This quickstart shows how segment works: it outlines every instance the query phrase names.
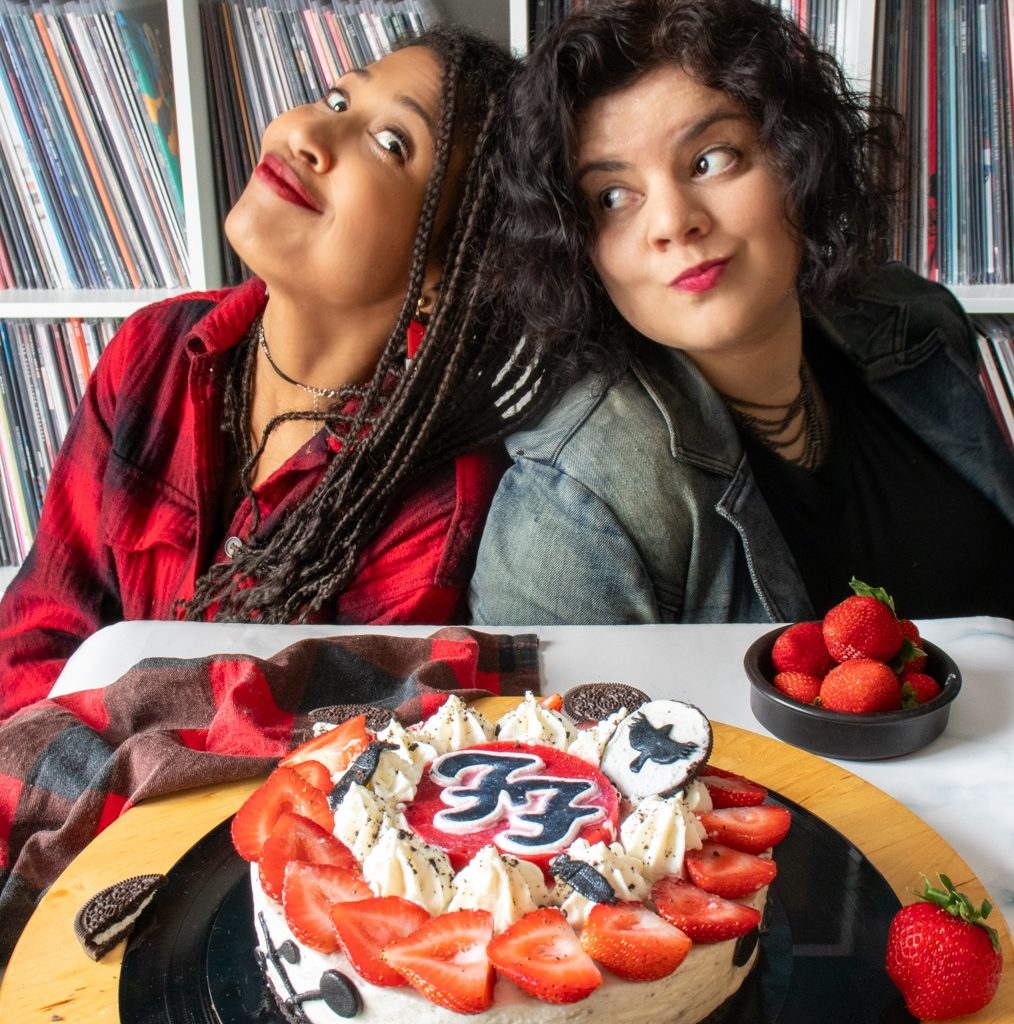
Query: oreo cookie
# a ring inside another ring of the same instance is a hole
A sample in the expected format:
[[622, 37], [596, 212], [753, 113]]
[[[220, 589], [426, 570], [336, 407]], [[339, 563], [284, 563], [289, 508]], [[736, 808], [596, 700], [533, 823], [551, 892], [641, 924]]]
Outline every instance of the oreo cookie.
[[612, 682], [596, 682], [577, 685], [564, 694], [564, 712], [576, 723], [603, 720], [623, 708], [632, 713], [651, 699], [639, 689], [627, 684]]
[[646, 703], [619, 723], [605, 747], [599, 767], [626, 799], [637, 802], [653, 795], [668, 796], [685, 787], [707, 761], [712, 749], [713, 736], [709, 720], [696, 706], [680, 701], [659, 700]]
[[359, 703], [361, 704], [342, 704], [320, 707], [309, 712], [308, 716], [311, 723], [320, 723], [333, 726], [339, 725], [350, 719], [362, 714], [366, 714], [366, 727], [373, 732], [379, 732], [388, 726], [395, 716], [390, 709], [376, 705]]
[[131, 877], [108, 887], [91, 897], [80, 909], [74, 920], [74, 930], [86, 953], [94, 960], [98, 960], [129, 934], [135, 922], [167, 879], [164, 874], [146, 874]]

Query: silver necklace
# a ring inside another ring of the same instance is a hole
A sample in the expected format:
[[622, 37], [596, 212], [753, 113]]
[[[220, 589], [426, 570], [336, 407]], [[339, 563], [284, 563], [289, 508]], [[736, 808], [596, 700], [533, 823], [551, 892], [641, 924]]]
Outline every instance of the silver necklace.
[[263, 326], [263, 318], [258, 316], [256, 334], [257, 342], [271, 368], [281, 379], [311, 395], [313, 399], [313, 411], [315, 415], [319, 410], [319, 402], [321, 398], [336, 399], [343, 394], [350, 395], [358, 392], [355, 386], [347, 386], [343, 388], [320, 388], [300, 382], [292, 378], [279, 368], [273, 359], [269, 350]]

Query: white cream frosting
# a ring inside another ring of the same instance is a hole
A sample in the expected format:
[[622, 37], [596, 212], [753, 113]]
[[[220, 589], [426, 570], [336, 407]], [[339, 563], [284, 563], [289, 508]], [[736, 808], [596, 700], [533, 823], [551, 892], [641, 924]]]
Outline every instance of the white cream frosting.
[[576, 736], [568, 747], [567, 752], [598, 767], [605, 747], [617, 726], [628, 714], [627, 708], [622, 708], [606, 718], [587, 728], [576, 730]]
[[469, 707], [455, 694], [451, 694], [438, 711], [423, 722], [417, 732], [409, 730], [415, 737], [429, 743], [440, 754], [491, 741], [493, 737], [493, 727], [483, 715]]
[[497, 721], [494, 731], [495, 739], [503, 741], [513, 740], [538, 743], [566, 751], [578, 732], [571, 722], [559, 713], [539, 703], [531, 691], [526, 691], [524, 699], [513, 709], [505, 714]]
[[412, 765], [414, 772], [414, 785], [418, 783], [426, 764], [437, 756], [437, 749], [421, 737], [408, 730], [396, 719], [392, 719], [388, 726], [376, 735], [376, 739], [381, 742], [392, 744], [397, 748], [397, 753]]
[[400, 814], [389, 804], [362, 785], [353, 784], [342, 801], [335, 810], [333, 834], [349, 848], [360, 864], [376, 844], [383, 830], [399, 825], [403, 820]]
[[400, 896], [422, 906], [433, 916], [445, 912], [454, 892], [454, 872], [445, 853], [425, 843], [411, 832], [402, 828], [386, 828], [362, 864], [362, 873], [374, 893], [379, 896]]
[[[579, 838], [567, 849], [567, 856], [573, 860], [579, 860], [592, 866], [607, 880], [619, 901], [645, 901], [650, 893], [650, 886], [644, 875], [644, 866], [638, 859], [627, 854], [619, 843], [606, 844], [601, 841], [592, 845], [585, 840]], [[561, 879], [557, 880], [549, 896], [562, 910], [571, 924], [576, 927], [583, 926], [594, 904]]]
[[503, 854], [490, 844], [480, 849], [456, 876], [453, 884], [454, 894], [448, 907], [449, 911], [472, 909], [486, 910], [492, 914], [495, 932], [502, 932], [527, 913], [549, 904], [548, 890], [541, 870], [537, 865]]
[[366, 785], [377, 797], [393, 805], [408, 802], [414, 797], [423, 766], [416, 766], [410, 759], [403, 756], [398, 749], [383, 750], [378, 759], [376, 768]]
[[701, 848], [706, 832], [681, 795], [677, 794], [670, 797], [649, 797], [638, 804], [621, 825], [621, 842], [627, 853], [643, 865], [645, 877], [651, 883], [666, 875], [684, 875], [683, 864], [686, 850]]
[[695, 779], [681, 792], [689, 810], [695, 814], [713, 810], [713, 802], [709, 791], [706, 785]]

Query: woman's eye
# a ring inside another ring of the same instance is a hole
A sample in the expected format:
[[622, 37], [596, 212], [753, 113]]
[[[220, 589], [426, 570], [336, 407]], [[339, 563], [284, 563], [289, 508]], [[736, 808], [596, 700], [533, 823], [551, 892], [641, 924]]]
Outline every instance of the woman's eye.
[[605, 210], [616, 210], [622, 208], [628, 204], [630, 200], [630, 194], [628, 190], [620, 187], [612, 187], [603, 191], [599, 196], [599, 206]]
[[332, 88], [325, 94], [324, 101], [327, 106], [334, 111], [339, 112], [343, 112], [347, 110], [349, 106], [348, 98], [342, 90], [336, 88]]
[[706, 177], [713, 176], [722, 172], [734, 165], [738, 158], [738, 153], [734, 150], [727, 148], [716, 148], [705, 153], [698, 157], [694, 163], [693, 172], [695, 177]]
[[376, 133], [374, 137], [381, 148], [389, 152], [401, 162], [406, 162], [409, 156], [410, 149], [408, 141], [403, 134], [393, 129], [385, 129]]

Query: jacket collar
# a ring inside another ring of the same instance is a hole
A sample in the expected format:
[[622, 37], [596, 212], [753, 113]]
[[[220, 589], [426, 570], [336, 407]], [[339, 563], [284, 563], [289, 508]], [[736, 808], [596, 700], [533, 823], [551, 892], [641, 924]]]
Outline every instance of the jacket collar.
[[658, 409], [666, 424], [673, 458], [728, 476], [733, 475], [742, 458], [743, 451], [732, 417], [722, 400], [689, 357], [681, 351], [646, 342], [639, 355], [632, 361], [631, 369]]

